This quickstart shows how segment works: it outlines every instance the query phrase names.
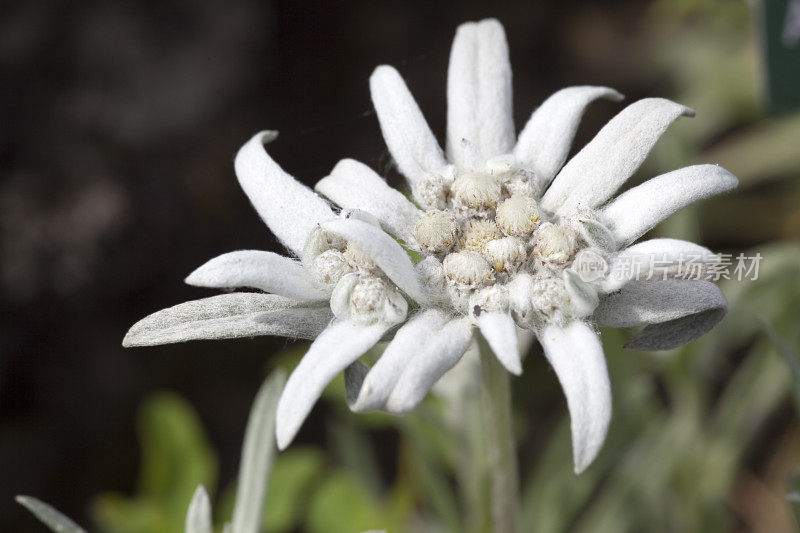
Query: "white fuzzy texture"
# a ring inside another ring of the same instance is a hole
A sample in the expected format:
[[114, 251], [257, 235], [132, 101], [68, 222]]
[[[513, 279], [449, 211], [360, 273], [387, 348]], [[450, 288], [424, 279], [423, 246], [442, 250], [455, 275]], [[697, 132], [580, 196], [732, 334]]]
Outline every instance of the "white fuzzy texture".
[[610, 228], [619, 243], [623, 245], [634, 241], [672, 214], [685, 206], [697, 201], [731, 190], [737, 186], [738, 181], [730, 172], [717, 165], [705, 164], [682, 168], [651, 179], [625, 192], [603, 208], [600, 215]]
[[520, 273], [513, 277], [507, 285], [510, 307], [521, 326], [529, 328], [532, 324], [533, 316], [533, 305], [530, 297], [534, 283], [534, 279], [529, 273]]
[[301, 258], [302, 262], [306, 265], [312, 265], [314, 261], [319, 255], [331, 250], [342, 251], [345, 249], [347, 244], [345, 240], [338, 236], [325, 231], [321, 227], [317, 227], [312, 230], [307, 239]]
[[355, 244], [403, 291], [420, 304], [430, 304], [430, 298], [419, 278], [412, 262], [405, 250], [390, 236], [378, 228], [362, 221], [350, 219], [339, 219], [323, 224], [323, 228], [346, 239]]
[[429, 309], [414, 316], [398, 330], [393, 339], [381, 356], [368, 372], [358, 388], [359, 392], [356, 399], [351, 406], [352, 411], [364, 412], [383, 408], [388, 398], [409, 361], [418, 353], [424, 350], [428, 343], [449, 320], [448, 314], [438, 309]]
[[515, 375], [520, 375], [522, 371], [518, 338], [514, 321], [507, 312], [499, 311], [483, 312], [477, 317], [477, 325], [497, 358], [508, 371]]
[[448, 112], [447, 135], [447, 150], [449, 159], [461, 168], [472, 168], [467, 146], [461, 142], [463, 138], [476, 146], [484, 161], [495, 156], [510, 152], [513, 147], [515, 138], [512, 109], [512, 77], [505, 34], [502, 26], [496, 19], [486, 19], [476, 23], [467, 23], [459, 26], [452, 46], [449, 65], [447, 87]]
[[274, 335], [294, 338], [313, 339], [323, 330], [332, 317], [330, 310], [327, 305], [303, 303], [276, 295], [255, 293], [231, 293], [183, 303], [157, 312], [146, 317], [132, 326], [123, 340], [123, 346], [149, 346], [205, 339], [218, 339]]
[[477, 252], [482, 252], [487, 242], [504, 237], [502, 232], [495, 222], [488, 220], [473, 219], [467, 223], [462, 236], [459, 249]]
[[208, 495], [204, 487], [200, 484], [197, 488], [191, 500], [185, 521], [185, 533], [213, 533], [211, 506]]
[[484, 259], [480, 253], [472, 251], [462, 251], [447, 255], [443, 262], [445, 275], [450, 281], [467, 286], [472, 286], [482, 284], [492, 280], [493, 275], [491, 267], [488, 262]]
[[369, 79], [372, 98], [386, 144], [401, 171], [409, 181], [416, 197], [420, 187], [433, 176], [443, 174], [447, 163], [440, 147], [418, 106], [399, 73], [393, 67], [384, 65], [377, 68]]
[[367, 254], [356, 244], [349, 241], [343, 254], [346, 259], [355, 267], [360, 270], [375, 270], [377, 266], [368, 254]]
[[424, 397], [432, 385], [446, 372], [456, 364], [467, 349], [472, 339], [472, 326], [468, 318], [460, 318], [451, 321], [442, 327], [433, 335], [422, 349], [415, 353], [404, 369], [386, 403], [386, 410], [395, 413], [405, 413], [413, 409]]
[[603, 292], [611, 292], [617, 290], [633, 279], [636, 275], [647, 276], [650, 268], [654, 270], [654, 280], [664, 279], [663, 270], [666, 269], [667, 277], [676, 277], [678, 267], [688, 268], [687, 264], [690, 260], [695, 261], [701, 265], [710, 265], [719, 263], [720, 258], [719, 254], [715, 254], [708, 249], [692, 242], [675, 239], [662, 238], [644, 241], [629, 247], [614, 255], [611, 259], [609, 267], [609, 274], [601, 285]]
[[597, 324], [604, 327], [631, 327], [648, 325], [626, 344], [626, 348], [645, 350], [665, 350], [675, 348], [702, 336], [721, 320], [727, 309], [727, 301], [717, 286], [710, 282], [699, 280], [667, 280], [663, 281], [632, 281], [618, 291], [603, 298], [593, 317]]
[[603, 445], [607, 432], [612, 410], [610, 386], [604, 353], [598, 335], [585, 323], [575, 321], [564, 327], [549, 325], [538, 335], [544, 350], [545, 355], [552, 366], [562, 386], [570, 413], [575, 474], [580, 474], [596, 457]]
[[443, 264], [435, 256], [428, 256], [417, 264], [415, 267], [421, 280], [425, 287], [431, 294], [434, 300], [441, 300], [444, 296], [446, 285], [446, 281]]
[[451, 190], [452, 194], [457, 206], [462, 209], [468, 208], [480, 211], [485, 211], [495, 208], [500, 200], [502, 191], [500, 178], [489, 174], [468, 172], [457, 177], [452, 185]]
[[260, 216], [282, 244], [298, 256], [302, 254], [308, 235], [319, 223], [335, 218], [327, 202], [287, 173], [267, 154], [264, 145], [277, 137], [277, 131], [262, 131], [251, 138], [238, 152], [235, 159], [235, 172], [241, 186]]
[[580, 207], [593, 208], [608, 200], [621, 185], [636, 171], [669, 125], [682, 115], [692, 116], [694, 112], [685, 106], [660, 98], [647, 98], [631, 104], [606, 124], [594, 138], [564, 166], [542, 198], [541, 205], [545, 210], [562, 215], [571, 213]]
[[538, 318], [540, 324], [544, 322], [562, 323], [568, 315], [570, 311], [570, 295], [566, 288], [565, 283], [562, 278], [546, 278], [537, 280], [530, 286], [530, 292], [528, 295], [532, 308], [535, 313], [532, 318]]
[[566, 289], [570, 297], [572, 312], [571, 314], [577, 317], [585, 317], [591, 315], [597, 306], [599, 301], [599, 297], [595, 288], [590, 284], [582, 279], [576, 271], [569, 269], [563, 270], [563, 277]]
[[348, 274], [342, 278], [332, 293], [330, 304], [333, 311], [337, 318], [351, 321], [361, 324], [370, 324], [378, 322], [386, 324], [396, 324], [402, 322], [407, 317], [408, 303], [394, 286], [378, 277], [353, 274]]
[[576, 242], [575, 235], [566, 227], [549, 223], [546, 223], [537, 230], [535, 236], [536, 240], [537, 252], [542, 260], [560, 264], [567, 262], [576, 250]]
[[598, 98], [606, 98], [617, 101], [622, 100], [623, 96], [612, 88], [593, 86], [577, 86], [563, 89], [550, 96], [532, 115], [520, 134], [513, 152], [519, 162], [533, 170], [540, 190], [544, 190], [550, 183], [567, 158], [578, 126], [587, 106]]
[[528, 236], [538, 227], [540, 220], [540, 215], [537, 203], [532, 198], [522, 195], [516, 194], [505, 200], [498, 206], [496, 214], [496, 221], [498, 225], [507, 235], [516, 236]]
[[314, 260], [310, 268], [315, 279], [318, 284], [332, 290], [345, 275], [356, 272], [356, 268], [347, 257], [345, 257], [344, 253], [337, 250], [328, 250], [318, 255]]
[[453, 214], [448, 211], [436, 210], [432, 210], [425, 213], [418, 221], [414, 229], [414, 237], [419, 245], [426, 250], [432, 252], [441, 252], [450, 248], [455, 242], [458, 231], [458, 225]]
[[519, 165], [513, 154], [508, 153], [492, 157], [486, 161], [485, 168], [487, 173], [504, 178], [508, 178], [520, 169]]
[[278, 447], [283, 450], [291, 443], [307, 416], [329, 382], [336, 376], [378, 342], [389, 326], [381, 324], [362, 326], [346, 321], [335, 321], [318, 336], [291, 375], [286, 384], [277, 407], [276, 431]]
[[363, 210], [374, 215], [386, 230], [407, 242], [413, 242], [413, 230], [418, 220], [423, 213], [401, 193], [387, 184], [384, 179], [367, 166], [353, 159], [344, 159], [337, 164], [328, 176], [316, 183], [315, 190], [343, 208]]
[[473, 292], [469, 298], [469, 312], [473, 315], [477, 316], [484, 312], [506, 311], [509, 307], [509, 296], [507, 286], [499, 284], [493, 284]]
[[526, 250], [524, 242], [520, 239], [516, 237], [506, 237], [487, 242], [483, 248], [482, 254], [487, 261], [491, 264], [493, 268], [499, 272], [508, 271], [516, 271], [526, 259]]
[[615, 250], [618, 246], [615, 238], [613, 234], [607, 227], [596, 220], [586, 217], [578, 217], [575, 221], [574, 227], [580, 236], [589, 246], [608, 251]]
[[271, 252], [248, 250], [243, 250], [224, 254], [209, 261], [190, 274], [185, 281], [189, 285], [219, 289], [249, 287], [299, 300], [327, 300], [327, 294], [318, 288], [311, 278], [307, 269], [298, 261]]

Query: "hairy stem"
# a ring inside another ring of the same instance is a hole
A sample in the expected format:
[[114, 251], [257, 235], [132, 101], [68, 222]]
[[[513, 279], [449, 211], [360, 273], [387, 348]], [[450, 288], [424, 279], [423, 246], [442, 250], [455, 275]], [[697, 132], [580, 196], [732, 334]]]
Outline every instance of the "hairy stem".
[[518, 471], [514, 438], [509, 379], [508, 373], [500, 364], [483, 336], [478, 333], [476, 335], [480, 351], [482, 382], [482, 399], [490, 473], [491, 487], [491, 504], [492, 520], [495, 533], [512, 533], [516, 531], [518, 507]]

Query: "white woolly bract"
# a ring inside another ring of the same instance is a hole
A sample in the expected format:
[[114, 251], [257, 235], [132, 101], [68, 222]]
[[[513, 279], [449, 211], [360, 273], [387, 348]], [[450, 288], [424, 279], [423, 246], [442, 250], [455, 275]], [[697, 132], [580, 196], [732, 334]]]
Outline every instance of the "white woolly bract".
[[488, 282], [492, 280], [492, 268], [480, 253], [472, 251], [464, 251], [452, 253], [445, 257], [443, 264], [446, 277], [453, 282], [470, 286]]
[[600, 341], [596, 333], [584, 323], [574, 322], [564, 327], [549, 324], [539, 335], [539, 340], [544, 349], [545, 355], [552, 366], [563, 388], [570, 414], [575, 471], [578, 475], [593, 461], [603, 445], [611, 416], [611, 393], [605, 359]]

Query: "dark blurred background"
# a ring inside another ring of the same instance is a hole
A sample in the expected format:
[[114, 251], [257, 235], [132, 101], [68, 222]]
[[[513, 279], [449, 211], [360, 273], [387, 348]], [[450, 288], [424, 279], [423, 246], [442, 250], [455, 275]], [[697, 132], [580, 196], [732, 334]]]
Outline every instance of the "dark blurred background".
[[[386, 62], [399, 68], [440, 140], [444, 135], [446, 67], [451, 39], [458, 23], [494, 15], [506, 26], [514, 74], [515, 116], [518, 129], [543, 97], [572, 83], [610, 85], [628, 97], [693, 95], [691, 87], [725, 84], [730, 76], [744, 89], [724, 98], [724, 119], [702, 93], [684, 103], [699, 109], [690, 127], [703, 132], [674, 148], [687, 164], [696, 153], [731, 138], [766, 113], [761, 104], [749, 8], [732, 0], [732, 16], [717, 18], [718, 2], [564, 1], [552, 2], [463, 2], [157, 1], [82, 0], [69, 2], [10, 2], [0, 8], [1, 115], [0, 146], [0, 531], [38, 531], [38, 524], [12, 501], [15, 494], [34, 494], [84, 524], [92, 524], [91, 501], [101, 491], [135, 492], [140, 455], [136, 429], [136, 410], [154, 390], [176, 391], [194, 406], [218, 454], [220, 483], [234, 479], [248, 407], [274, 352], [288, 345], [283, 339], [265, 338], [124, 350], [119, 343], [130, 324], [152, 311], [211, 293], [184, 285], [181, 279], [207, 259], [232, 249], [278, 249], [238, 186], [231, 167], [234, 153], [255, 131], [268, 128], [282, 132], [269, 151], [285, 169], [310, 186], [345, 156], [362, 160], [398, 184], [371, 108], [367, 81], [373, 67]], [[781, 218], [754, 232], [741, 218], [775, 219], [774, 204], [767, 201], [734, 211], [733, 221], [712, 216], [701, 243], [733, 252], [777, 238], [798, 238], [800, 218]], [[702, 66], [704, 49], [688, 48], [684, 40], [664, 41], [678, 27], [706, 36], [710, 53], [729, 58], [745, 46], [744, 71], [710, 72]], [[620, 106], [602, 101], [590, 107], [575, 144], [581, 147]], [[301, 433], [299, 443], [323, 443], [326, 406], [318, 407]], [[770, 197], [795, 206], [775, 185], [759, 184]], [[393, 436], [378, 437], [381, 457], [392, 457]], [[792, 409], [784, 402], [777, 428], [793, 421]]]

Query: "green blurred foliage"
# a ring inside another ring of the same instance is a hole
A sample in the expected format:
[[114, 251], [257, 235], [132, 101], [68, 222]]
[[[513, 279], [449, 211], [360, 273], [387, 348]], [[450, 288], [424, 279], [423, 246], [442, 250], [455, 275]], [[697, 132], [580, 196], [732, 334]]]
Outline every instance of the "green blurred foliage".
[[188, 505], [197, 486], [214, 487], [216, 480], [217, 460], [196, 414], [187, 402], [174, 394], [158, 393], [149, 398], [142, 407], [139, 417], [139, 433], [141, 444], [141, 463], [139, 488], [136, 496], [131, 497], [110, 493], [99, 496], [94, 503], [93, 515], [104, 531], [124, 533], [135, 533], [139, 532], [164, 533], [182, 530]]
[[264, 529], [271, 532], [291, 531], [292, 527], [299, 523], [305, 512], [303, 503], [309, 501], [309, 496], [324, 475], [325, 459], [321, 450], [305, 447], [296, 447], [288, 450], [281, 455], [275, 465], [270, 482], [271, 489], [268, 494], [266, 506], [269, 511], [264, 516]]

